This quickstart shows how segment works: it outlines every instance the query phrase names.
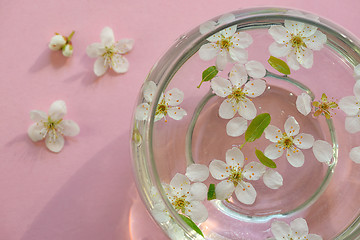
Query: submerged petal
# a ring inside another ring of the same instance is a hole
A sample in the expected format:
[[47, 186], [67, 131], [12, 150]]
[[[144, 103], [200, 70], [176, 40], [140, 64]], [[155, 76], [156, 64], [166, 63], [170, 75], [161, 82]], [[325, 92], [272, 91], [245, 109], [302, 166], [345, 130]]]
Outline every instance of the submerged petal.
[[199, 30], [201, 34], [205, 34], [210, 32], [214, 30], [215, 30], [216, 26], [216, 22], [212, 21], [208, 21], [200, 25]]
[[185, 116], [187, 115], [187, 112], [183, 109], [180, 107], [169, 107], [167, 111], [168, 115], [175, 120], [180, 120]]
[[359, 164], [360, 162], [360, 147], [355, 147], [353, 148], [352, 148], [349, 154], [351, 160], [354, 161], [354, 162]]
[[345, 112], [346, 115], [349, 116], [354, 116], [358, 114], [359, 113], [359, 109], [360, 105], [356, 97], [352, 96], [347, 96], [341, 99], [340, 98], [339, 105], [338, 103], [340, 109]]
[[143, 92], [144, 97], [147, 102], [151, 103], [153, 98], [155, 94], [157, 89], [157, 85], [152, 81], [151, 81], [144, 83], [144, 89], [143, 87], [144, 94]]
[[229, 61], [229, 59], [228, 52], [224, 50], [221, 49], [216, 58], [216, 65], [217, 69], [221, 71], [224, 70], [224, 69]]
[[350, 117], [346, 117], [345, 122], [345, 129], [350, 133], [356, 133], [360, 131], [360, 117], [356, 116], [348, 116]]
[[291, 236], [292, 232], [290, 226], [284, 222], [280, 221], [274, 221], [271, 225], [271, 231], [276, 239], [281, 239], [286, 238], [289, 236]]
[[238, 184], [238, 185], [235, 189], [235, 193], [238, 200], [243, 203], [249, 205], [253, 204], [255, 201], [257, 193], [256, 192], [255, 188], [250, 183], [243, 181]]
[[143, 103], [139, 105], [138, 105], [135, 111], [135, 116], [136, 120], [142, 121], [143, 120], [147, 119], [149, 114], [150, 108], [150, 107], [148, 103]]
[[202, 203], [197, 201], [192, 201], [186, 210], [185, 214], [189, 216], [195, 223], [201, 223], [205, 221], [208, 217], [208, 212], [206, 208]]
[[313, 147], [313, 151], [314, 155], [319, 162], [331, 163], [330, 162], [333, 156], [333, 147], [327, 142], [322, 140], [318, 140], [314, 142]]
[[216, 55], [217, 57], [218, 51], [219, 53], [219, 48], [217, 44], [213, 43], [207, 43], [200, 47], [199, 51], [199, 55], [201, 59], [207, 61], [213, 59]]
[[263, 176], [263, 181], [265, 185], [271, 189], [276, 189], [280, 188], [283, 184], [283, 179], [281, 175], [276, 171], [272, 169], [267, 169]]
[[174, 88], [166, 92], [165, 96], [165, 100], [168, 105], [172, 106], [176, 106], [180, 104], [183, 100], [184, 96], [184, 93], [180, 90], [176, 88]]
[[241, 117], [237, 117], [232, 119], [227, 123], [226, 128], [227, 135], [234, 137], [237, 137], [242, 135], [246, 131], [247, 127], [247, 120]]
[[190, 191], [190, 201], [204, 201], [207, 197], [208, 188], [207, 187], [204, 183], [200, 183], [199, 182], [191, 184]]
[[186, 170], [186, 174], [185, 175], [193, 182], [202, 182], [206, 180], [208, 178], [209, 174], [209, 170], [207, 166], [200, 164], [192, 164], [188, 166]]
[[312, 108], [311, 107], [311, 102], [312, 100], [310, 96], [306, 93], [301, 93], [297, 98], [296, 102], [296, 106], [298, 111], [305, 116], [309, 114], [310, 113]]

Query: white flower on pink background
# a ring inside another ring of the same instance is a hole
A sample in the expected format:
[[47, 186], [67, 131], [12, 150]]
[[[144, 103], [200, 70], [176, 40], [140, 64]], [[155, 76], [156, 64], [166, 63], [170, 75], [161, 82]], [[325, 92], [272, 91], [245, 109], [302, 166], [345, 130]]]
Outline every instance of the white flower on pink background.
[[64, 145], [64, 136], [75, 136], [79, 134], [80, 130], [79, 126], [74, 121], [70, 120], [62, 120], [67, 111], [65, 102], [61, 100], [57, 100], [51, 104], [48, 114], [42, 111], [38, 110], [34, 110], [30, 112], [30, 117], [35, 123], [30, 126], [28, 130], [28, 135], [32, 141], [36, 142], [45, 139], [45, 143], [47, 147], [50, 151], [57, 152], [61, 151]]
[[116, 42], [112, 28], [106, 27], [101, 31], [100, 37], [101, 39], [101, 43], [94, 43], [88, 46], [86, 50], [88, 56], [92, 58], [97, 58], [94, 65], [94, 73], [98, 76], [102, 76], [106, 72], [109, 67], [113, 69], [117, 73], [123, 73], [127, 72], [129, 67], [129, 63], [127, 59], [123, 55], [129, 52], [133, 47], [134, 41], [131, 39], [122, 39]]
[[298, 123], [294, 117], [289, 117], [286, 121], [284, 126], [285, 132], [283, 132], [278, 128], [276, 126], [270, 125], [264, 130], [265, 138], [269, 140], [273, 143], [266, 148], [264, 152], [265, 156], [271, 159], [275, 159], [280, 158], [286, 149], [286, 157], [290, 164], [295, 167], [301, 167], [304, 163], [304, 155], [300, 149], [308, 149], [312, 147], [314, 142], [314, 138], [312, 135], [303, 133], [299, 134], [300, 127]]
[[313, 50], [318, 50], [322, 49], [327, 40], [326, 35], [319, 31], [315, 26], [299, 22], [288, 20], [284, 20], [284, 26], [275, 25], [277, 26], [271, 26], [269, 30], [269, 34], [274, 38], [275, 42], [270, 45], [269, 48], [270, 54], [276, 57], [286, 57], [287, 62], [290, 68], [297, 70], [302, 66], [305, 68], [311, 68], [313, 64]]
[[[257, 78], [263, 77], [265, 73], [261, 63], [255, 61], [251, 61], [246, 64], [236, 64], [232, 69], [229, 75], [229, 80], [221, 77], [215, 77], [211, 82], [211, 87], [216, 95], [220, 97], [226, 98], [220, 106], [219, 111], [220, 118], [229, 119], [234, 117], [237, 111], [241, 116], [247, 120], [252, 120], [256, 115], [257, 111], [255, 106], [250, 99], [261, 95], [266, 90], [266, 81]], [[256, 78], [248, 81], [249, 76], [250, 77]]]
[[312, 108], [311, 104], [312, 100], [310, 96], [306, 93], [301, 93], [297, 98], [296, 102], [296, 106], [298, 111], [305, 116], [306, 116], [311, 112]]
[[345, 129], [350, 133], [355, 133], [360, 131], [360, 81], [357, 81], [354, 86], [353, 90], [354, 96], [347, 96], [341, 99], [340, 98], [339, 105], [338, 103], [340, 109], [345, 112], [346, 116], [345, 123]]
[[270, 238], [267, 240], [285, 240], [283, 239], [292, 240], [322, 240], [322, 237], [316, 234], [309, 234], [309, 231], [307, 223], [305, 219], [301, 218], [298, 218], [289, 223], [291, 224], [289, 226], [286, 222], [278, 221], [274, 221], [271, 226], [271, 231], [274, 236], [274, 238]]
[[314, 155], [319, 162], [321, 162], [329, 164], [331, 160], [333, 157], [333, 148], [331, 144], [323, 140], [318, 140], [314, 142], [313, 147], [313, 151]]
[[[252, 44], [253, 40], [251, 36], [247, 33], [243, 32], [236, 32], [238, 26], [234, 25], [219, 32], [211, 36], [207, 40], [211, 43], [204, 44], [199, 50], [199, 54], [201, 59], [206, 61], [212, 59], [216, 57], [216, 66], [218, 70], [223, 70], [228, 62], [233, 62], [246, 63], [248, 56], [248, 52], [244, 49]], [[200, 28], [200, 31], [204, 33], [213, 30], [216, 23], [209, 23]], [[220, 21], [230, 21], [229, 15]]]
[[218, 160], [214, 160], [210, 163], [209, 168], [211, 174], [214, 178], [218, 180], [223, 180], [215, 186], [216, 199], [223, 200], [230, 198], [234, 191], [238, 200], [243, 203], [250, 205], [254, 203], [257, 195], [256, 191], [252, 184], [245, 180], [258, 180], [264, 174], [266, 170], [265, 166], [257, 162], [251, 162], [244, 166], [244, 155], [238, 148], [234, 147], [226, 152], [226, 162]]

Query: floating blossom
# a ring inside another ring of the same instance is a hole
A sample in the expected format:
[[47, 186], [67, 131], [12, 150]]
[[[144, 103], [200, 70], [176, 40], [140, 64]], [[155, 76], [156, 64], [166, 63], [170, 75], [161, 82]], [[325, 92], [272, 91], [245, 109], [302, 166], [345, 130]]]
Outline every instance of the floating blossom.
[[318, 140], [314, 142], [313, 147], [313, 152], [316, 158], [319, 162], [323, 162], [329, 164], [333, 156], [333, 147], [327, 142], [322, 140]]
[[207, 196], [207, 188], [205, 184], [199, 182], [191, 184], [188, 178], [184, 175], [177, 173], [172, 179], [168, 188], [165, 188], [166, 193], [169, 200], [173, 206], [175, 210], [187, 216], [197, 223], [201, 223], [207, 220], [208, 214], [207, 210], [201, 202], [205, 200]]
[[241, 117], [237, 117], [232, 119], [227, 123], [226, 128], [227, 135], [234, 137], [237, 137], [242, 135], [247, 129], [247, 120]]
[[[270, 26], [269, 33], [274, 39], [276, 41], [269, 46], [269, 50], [271, 54], [276, 57], [286, 57], [288, 65], [294, 70], [298, 70], [301, 64], [305, 68], [311, 68], [313, 64], [313, 50], [320, 50], [327, 41], [326, 35], [321, 32], [317, 30], [317, 27], [300, 22], [293, 21], [289, 20], [284, 20], [284, 26]], [[303, 14], [300, 15], [304, 16]]]
[[67, 111], [65, 102], [61, 100], [57, 100], [51, 104], [48, 114], [42, 111], [34, 110], [30, 112], [30, 117], [35, 123], [30, 126], [28, 130], [28, 134], [31, 140], [35, 142], [45, 139], [45, 143], [47, 147], [50, 151], [57, 152], [61, 151], [64, 145], [64, 136], [75, 136], [79, 134], [80, 128], [74, 121], [70, 120], [62, 120]]
[[255, 188], [253, 187], [251, 183], [244, 181], [244, 179], [249, 180], [257, 180], [264, 174], [266, 169], [265, 166], [257, 162], [251, 162], [244, 166], [244, 155], [238, 148], [234, 147], [226, 152], [226, 163], [222, 161], [218, 160], [214, 160], [210, 163], [209, 168], [211, 174], [214, 178], [218, 180], [223, 180], [217, 184], [215, 188], [216, 198], [220, 200], [224, 200], [229, 198], [234, 192], [238, 200], [243, 203], [250, 205], [254, 203], [257, 195]]
[[219, 109], [219, 113], [220, 117], [226, 119], [230, 119], [234, 117], [237, 111], [241, 116], [247, 120], [252, 120], [256, 115], [257, 111], [254, 104], [252, 102], [248, 97], [253, 98], [261, 95], [265, 91], [266, 85], [266, 81], [259, 79], [255, 79], [248, 81], [248, 77], [258, 77], [262, 76], [262, 69], [257, 62], [252, 61], [244, 65], [240, 64], [235, 65], [229, 75], [229, 80], [225, 79], [221, 77], [215, 77], [211, 82], [211, 87], [216, 95], [220, 97], [226, 98], [221, 104]]
[[62, 52], [63, 56], [67, 57], [71, 57], [73, 52], [73, 47], [71, 41], [72, 38], [75, 32], [74, 31], [68, 36], [70, 37], [65, 37], [57, 33], [52, 37], [50, 42], [49, 45], [49, 49], [54, 50], [52, 51], [62, 50]]
[[347, 116], [345, 120], [345, 129], [350, 133], [355, 133], [360, 131], [360, 81], [357, 81], [354, 86], [353, 91], [353, 92], [355, 96], [347, 96], [339, 100], [339, 108], [343, 111], [344, 111]]
[[[155, 115], [155, 122], [163, 118], [167, 121], [166, 118], [167, 114], [171, 118], [176, 120], [180, 120], [187, 115], [186, 111], [177, 105], [182, 103], [184, 97], [184, 93], [180, 90], [176, 88], [168, 91], [160, 98]], [[156, 92], [157, 88], [156, 84], [151, 81], [144, 84], [144, 97], [146, 102], [141, 104], [136, 108], [135, 117], [138, 120], [145, 120], [148, 118], [150, 111], [150, 105]]]
[[271, 226], [271, 232], [273, 233], [274, 237], [267, 240], [282, 240], [287, 239], [292, 240], [322, 240], [322, 237], [316, 234], [309, 234], [309, 231], [306, 220], [302, 218], [297, 218], [290, 223], [290, 227], [287, 223], [280, 221], [274, 221]]
[[306, 93], [301, 93], [297, 98], [296, 102], [296, 106], [298, 111], [305, 116], [307, 116], [311, 111], [311, 102], [312, 100], [310, 96]]
[[226, 14], [220, 17], [218, 21], [217, 22], [213, 21], [209, 21], [204, 23], [205, 24], [200, 25], [200, 29], [199, 29], [201, 34], [205, 34], [216, 29], [217, 26], [228, 23], [234, 20], [235, 20], [235, 15], [231, 14]]
[[265, 185], [271, 189], [276, 189], [280, 188], [283, 184], [283, 179], [280, 173], [272, 169], [267, 169], [263, 176], [263, 181]]
[[360, 147], [355, 147], [353, 148], [352, 148], [349, 154], [351, 160], [358, 164], [360, 164]]
[[92, 58], [97, 58], [94, 65], [94, 73], [98, 76], [102, 76], [106, 72], [109, 67], [113, 69], [117, 73], [123, 73], [127, 72], [129, 67], [129, 63], [127, 59], [123, 55], [129, 52], [133, 47], [134, 41], [131, 39], [122, 39], [119, 41], [115, 42], [114, 34], [112, 29], [106, 26], [101, 32], [100, 37], [101, 39], [101, 43], [94, 43], [88, 46], [86, 50], [88, 56]]
[[314, 138], [312, 135], [303, 133], [299, 134], [300, 127], [298, 123], [294, 117], [289, 117], [286, 121], [284, 127], [285, 131], [283, 134], [280, 129], [270, 124], [265, 130], [265, 138], [274, 143], [270, 145], [265, 149], [264, 153], [268, 158], [272, 159], [276, 159], [280, 157], [286, 149], [286, 157], [290, 164], [295, 167], [301, 167], [304, 163], [304, 155], [300, 149], [308, 149], [312, 147], [314, 142]]
[[[219, 32], [213, 35], [207, 39], [210, 43], [204, 44], [199, 50], [199, 54], [201, 59], [206, 61], [212, 59], [216, 57], [216, 66], [218, 70], [223, 70], [228, 62], [233, 62], [246, 63], [248, 56], [248, 52], [244, 49], [252, 44], [253, 40], [251, 36], [247, 33], [243, 32], [236, 32], [238, 26], [234, 25]], [[207, 27], [207, 30], [203, 32], [210, 30]]]
[[[328, 101], [328, 99], [325, 93], [323, 93], [321, 99], [321, 101], [315, 101], [312, 103], [316, 110], [314, 114], [315, 118], [316, 117], [322, 114], [327, 118], [325, 119], [329, 119], [333, 116], [331, 110], [338, 107], [338, 105], [336, 102], [332, 101]], [[336, 114], [335, 112], [334, 114]]]

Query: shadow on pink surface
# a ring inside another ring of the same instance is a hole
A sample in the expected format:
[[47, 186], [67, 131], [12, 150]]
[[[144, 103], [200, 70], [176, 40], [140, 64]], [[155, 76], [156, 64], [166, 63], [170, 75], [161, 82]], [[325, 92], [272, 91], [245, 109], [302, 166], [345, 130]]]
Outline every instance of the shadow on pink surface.
[[[128, 142], [128, 134], [124, 134], [114, 140], [85, 163], [56, 193], [43, 209], [38, 214], [21, 238], [21, 240], [40, 240], [44, 239], [59, 240], [76, 240], [85, 239], [89, 240], [96, 239], [116, 240], [125, 239], [138, 240], [167, 239], [159, 227], [155, 224], [146, 210], [137, 192], [133, 178], [129, 151], [124, 150], [129, 149]], [[126, 147], [121, 147], [121, 144], [126, 144]]]

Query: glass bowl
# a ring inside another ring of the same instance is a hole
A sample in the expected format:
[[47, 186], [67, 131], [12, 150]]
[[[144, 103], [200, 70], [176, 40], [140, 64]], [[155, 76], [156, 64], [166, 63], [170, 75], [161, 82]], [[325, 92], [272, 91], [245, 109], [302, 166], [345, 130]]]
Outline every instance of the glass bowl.
[[[356, 94], [360, 94], [356, 82], [359, 78], [360, 49], [358, 40], [340, 27], [326, 20], [304, 12], [275, 8], [256, 8], [237, 11], [214, 18], [180, 37], [151, 70], [140, 92], [134, 113], [131, 139], [133, 163], [138, 189], [147, 208], [164, 231], [173, 239], [204, 239], [230, 239], [321, 239], [356, 239], [359, 235], [360, 159], [358, 124], [359, 111]], [[307, 236], [307, 229], [314, 235]]]

